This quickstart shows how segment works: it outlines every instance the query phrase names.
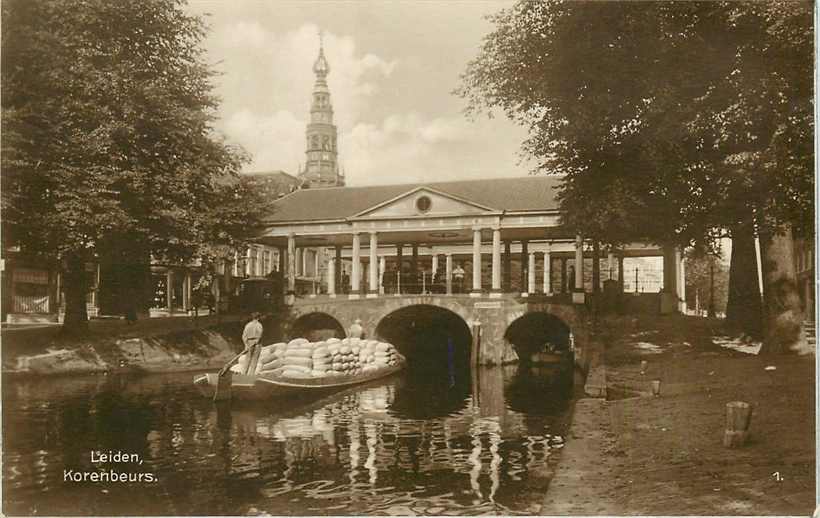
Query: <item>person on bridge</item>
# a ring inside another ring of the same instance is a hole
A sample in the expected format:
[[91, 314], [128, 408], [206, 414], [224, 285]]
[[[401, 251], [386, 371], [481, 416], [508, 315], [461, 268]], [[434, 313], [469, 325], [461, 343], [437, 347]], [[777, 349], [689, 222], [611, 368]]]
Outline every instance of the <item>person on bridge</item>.
[[458, 293], [464, 293], [464, 287], [465, 271], [460, 263], [459, 263], [453, 271], [453, 279], [455, 287], [455, 291]]
[[350, 327], [348, 331], [348, 336], [351, 338], [358, 338], [363, 339], [365, 336], [364, 330], [361, 324], [361, 319], [356, 319]]

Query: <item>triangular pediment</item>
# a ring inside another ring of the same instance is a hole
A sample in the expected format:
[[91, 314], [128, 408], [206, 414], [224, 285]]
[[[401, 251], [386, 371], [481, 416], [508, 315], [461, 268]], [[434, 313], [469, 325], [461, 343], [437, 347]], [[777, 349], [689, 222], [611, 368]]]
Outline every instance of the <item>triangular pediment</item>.
[[429, 217], [483, 214], [490, 212], [496, 212], [496, 209], [453, 195], [427, 187], [417, 187], [407, 192], [369, 208], [359, 213], [354, 217], [361, 218]]

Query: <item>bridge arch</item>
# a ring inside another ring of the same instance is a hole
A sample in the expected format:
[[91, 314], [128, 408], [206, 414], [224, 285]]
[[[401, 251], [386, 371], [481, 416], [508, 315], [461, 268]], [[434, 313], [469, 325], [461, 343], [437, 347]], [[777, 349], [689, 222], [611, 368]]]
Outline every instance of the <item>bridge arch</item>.
[[290, 330], [290, 338], [295, 338], [299, 337], [314, 341], [324, 340], [330, 338], [344, 338], [346, 335], [344, 327], [337, 318], [327, 313], [319, 311], [314, 311], [303, 314], [295, 319], [291, 325]]
[[525, 313], [511, 321], [504, 332], [504, 340], [512, 346], [520, 360], [527, 361], [533, 354], [545, 351], [548, 344], [561, 351], [569, 349], [571, 328], [564, 320], [548, 312], [542, 311], [535, 311]]
[[466, 367], [469, 363], [469, 359], [472, 336], [470, 329], [464, 317], [449, 308], [438, 305], [422, 303], [404, 306], [389, 312], [381, 318], [375, 328], [375, 337], [390, 342], [406, 357], [411, 368], [418, 368], [428, 371], [459, 367]]

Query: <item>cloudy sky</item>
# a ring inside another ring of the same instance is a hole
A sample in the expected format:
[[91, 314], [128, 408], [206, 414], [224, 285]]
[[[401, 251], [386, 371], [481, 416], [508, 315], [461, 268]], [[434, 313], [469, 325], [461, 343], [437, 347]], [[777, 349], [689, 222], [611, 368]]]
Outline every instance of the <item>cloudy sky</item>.
[[510, 3], [493, 0], [428, 2], [392, 1], [319, 1], [189, 0], [189, 11], [206, 16], [212, 31], [205, 42], [208, 59], [221, 74], [216, 89], [222, 100], [218, 127], [230, 141], [241, 145], [254, 157], [245, 172], [283, 169], [293, 175], [304, 158], [304, 138], [314, 77], [311, 69], [319, 48], [318, 30], [324, 30], [325, 53], [332, 70], [328, 78], [339, 136], [340, 161], [351, 185], [526, 175], [529, 165], [520, 161], [518, 150], [525, 133], [502, 116], [469, 120], [463, 115], [464, 101], [451, 93], [459, 84], [459, 74], [476, 54], [483, 36], [493, 27], [484, 17]]

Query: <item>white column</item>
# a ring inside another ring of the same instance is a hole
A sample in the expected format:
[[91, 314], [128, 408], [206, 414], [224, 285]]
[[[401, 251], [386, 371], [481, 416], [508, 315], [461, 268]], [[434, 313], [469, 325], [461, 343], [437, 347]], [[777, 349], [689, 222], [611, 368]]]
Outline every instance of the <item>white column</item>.
[[174, 274], [172, 269], [168, 269], [166, 276], [166, 302], [167, 310], [170, 315], [173, 309], [173, 298], [174, 278]]
[[583, 282], [584, 278], [583, 272], [584, 268], [583, 255], [583, 240], [581, 235], [577, 235], [575, 245], [575, 290], [572, 295], [574, 303], [584, 303], [585, 299], [584, 294], [584, 286]]
[[252, 248], [248, 247], [246, 251], [245, 262], [245, 276], [249, 276], [248, 277], [253, 275], [253, 271], [251, 269], [251, 260]]
[[542, 290], [545, 295], [550, 296], [551, 294], [551, 264], [550, 249], [550, 245], [548, 242], [544, 253], [543, 278], [543, 288]]
[[311, 249], [303, 249], [302, 258], [302, 262], [303, 266], [302, 271], [304, 276], [309, 276], [309, 271], [310, 257]]
[[320, 275], [320, 256], [319, 249], [314, 250], [314, 278], [319, 279]]
[[327, 281], [328, 293], [331, 298], [336, 298], [335, 286], [336, 282], [335, 275], [336, 271], [335, 264], [335, 258], [331, 257], [328, 262]]
[[287, 266], [287, 291], [290, 293], [295, 293], [296, 261], [296, 250], [295, 235], [291, 232], [288, 236], [287, 247], [288, 245]]
[[383, 281], [386, 269], [386, 257], [380, 257], [379, 261], [378, 284], [378, 288], [379, 294], [384, 294], [384, 290]]
[[676, 261], [678, 273], [678, 282], [677, 291], [679, 302], [679, 311], [685, 314], [686, 310], [685, 279], [685, 265], [682, 251], [679, 247], [676, 251]]
[[433, 277], [436, 275], [438, 268], [438, 256], [435, 250], [431, 250], [432, 256], [432, 263], [431, 270]]
[[535, 294], [535, 268], [536, 264], [535, 259], [535, 252], [529, 252], [528, 259], [528, 294]]
[[470, 295], [472, 297], [481, 297], [481, 228], [473, 228], [473, 254], [472, 283], [472, 289]]
[[361, 274], [360, 241], [360, 233], [354, 233], [352, 243], [352, 260], [351, 283], [351, 292], [349, 296], [350, 299], [358, 299], [360, 295], [361, 282], [360, 284]]
[[184, 295], [185, 299], [184, 306], [186, 311], [191, 309], [193, 305], [192, 298], [193, 286], [191, 273], [187, 270], [185, 275], [184, 290]]
[[492, 286], [491, 297], [500, 297], [502, 292], [501, 287], [501, 233], [500, 228], [494, 228], [492, 238]]
[[379, 272], [378, 263], [379, 263], [377, 254], [378, 248], [378, 236], [376, 232], [370, 232], [369, 253], [369, 287], [367, 297], [370, 298], [374, 298], [378, 296], [379, 290]]
[[606, 278], [610, 279], [613, 279], [614, 273], [614, 254], [613, 252], [609, 252], [607, 256], [608, 277]]
[[446, 277], [445, 281], [446, 285], [446, 294], [452, 294], [452, 283], [453, 263], [452, 254], [447, 252], [445, 263], [445, 271]]

